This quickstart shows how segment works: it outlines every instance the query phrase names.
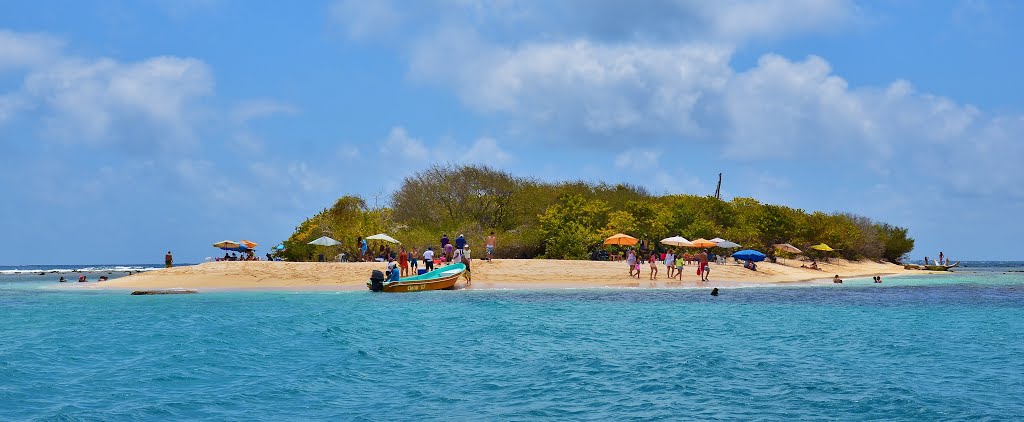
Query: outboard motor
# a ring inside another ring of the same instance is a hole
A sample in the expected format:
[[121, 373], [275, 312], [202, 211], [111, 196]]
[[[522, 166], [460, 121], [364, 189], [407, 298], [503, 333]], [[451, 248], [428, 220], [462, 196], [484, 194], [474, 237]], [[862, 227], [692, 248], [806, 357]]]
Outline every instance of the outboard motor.
[[371, 291], [375, 292], [379, 292], [383, 291], [385, 278], [384, 273], [378, 270], [373, 270], [371, 274], [370, 280], [371, 284]]

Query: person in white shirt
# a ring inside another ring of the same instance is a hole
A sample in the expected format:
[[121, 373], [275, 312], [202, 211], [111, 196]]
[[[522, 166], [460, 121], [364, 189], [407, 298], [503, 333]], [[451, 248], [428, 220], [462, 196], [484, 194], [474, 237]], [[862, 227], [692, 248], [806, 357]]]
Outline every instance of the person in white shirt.
[[431, 247], [428, 247], [423, 253], [424, 264], [424, 268], [425, 268], [427, 272], [432, 271], [434, 267], [433, 263], [434, 253]]
[[463, 252], [464, 252], [462, 248], [458, 248], [454, 250], [454, 252], [453, 257], [450, 263], [455, 263], [462, 262]]

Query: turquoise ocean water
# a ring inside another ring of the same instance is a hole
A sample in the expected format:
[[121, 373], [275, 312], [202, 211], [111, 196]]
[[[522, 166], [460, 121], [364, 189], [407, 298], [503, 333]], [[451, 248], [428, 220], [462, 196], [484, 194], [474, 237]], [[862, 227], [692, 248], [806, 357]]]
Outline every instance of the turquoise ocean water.
[[991, 263], [949, 276], [905, 278], [888, 277], [881, 286], [860, 279], [840, 285], [724, 289], [718, 298], [701, 289], [596, 289], [541, 291], [468, 291], [379, 294], [364, 292], [244, 292], [165, 296], [130, 296], [124, 293], [52, 290], [56, 276], [0, 270], [0, 420], [534, 420], [770, 419], [897, 420], [1019, 420], [1024, 418], [1024, 277], [1020, 264]]

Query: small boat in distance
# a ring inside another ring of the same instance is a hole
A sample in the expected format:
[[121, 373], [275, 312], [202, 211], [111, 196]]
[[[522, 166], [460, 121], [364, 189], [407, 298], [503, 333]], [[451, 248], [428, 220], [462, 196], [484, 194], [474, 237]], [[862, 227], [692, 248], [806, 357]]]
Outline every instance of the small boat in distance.
[[367, 286], [371, 291], [394, 292], [408, 292], [432, 290], [453, 290], [458, 279], [465, 271], [465, 265], [461, 263], [455, 263], [418, 276], [414, 276], [402, 279], [396, 282], [389, 282], [371, 279], [367, 282]]
[[949, 265], [929, 265], [907, 264], [903, 266], [907, 270], [917, 270], [940, 271], [949, 271], [951, 268], [958, 267], [960, 263], [958, 260], [956, 263]]

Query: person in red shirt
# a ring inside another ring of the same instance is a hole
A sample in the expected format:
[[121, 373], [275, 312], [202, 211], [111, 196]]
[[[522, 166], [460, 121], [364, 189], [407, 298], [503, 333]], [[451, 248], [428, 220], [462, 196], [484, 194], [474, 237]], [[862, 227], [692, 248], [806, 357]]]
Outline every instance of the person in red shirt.
[[403, 277], [409, 277], [409, 267], [408, 254], [403, 246], [400, 250], [398, 257], [398, 261], [400, 269], [400, 275]]

